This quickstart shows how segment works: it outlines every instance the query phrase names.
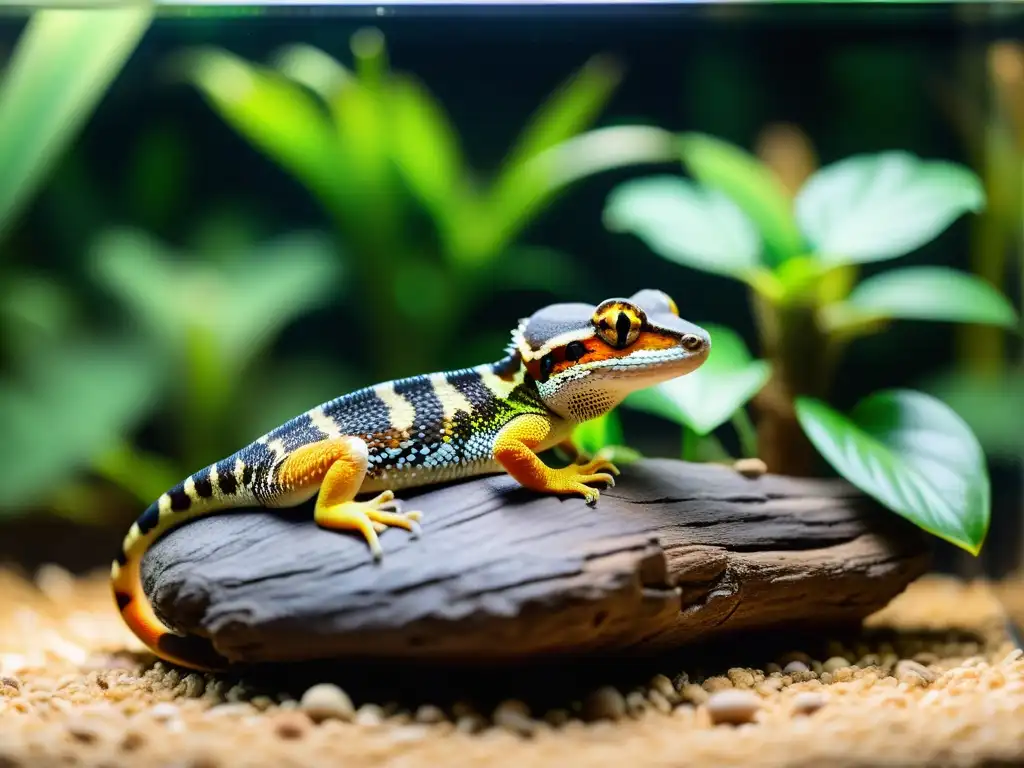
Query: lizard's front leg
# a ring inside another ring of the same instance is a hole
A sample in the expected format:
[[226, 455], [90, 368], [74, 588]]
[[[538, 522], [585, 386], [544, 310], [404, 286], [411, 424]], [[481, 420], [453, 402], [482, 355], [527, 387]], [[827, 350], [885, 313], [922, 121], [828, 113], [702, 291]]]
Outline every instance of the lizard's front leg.
[[544, 464], [534, 451], [548, 435], [551, 429], [551, 422], [542, 416], [534, 414], [527, 414], [515, 418], [499, 431], [495, 439], [493, 450], [494, 457], [510, 475], [525, 487], [541, 492], [582, 495], [588, 504], [594, 505], [601, 494], [597, 489], [590, 487], [586, 483], [601, 482], [614, 487], [614, 476], [620, 473], [612, 462], [600, 457], [583, 464], [571, 464], [563, 468], [553, 469]]
[[358, 531], [366, 540], [375, 559], [379, 560], [383, 554], [377, 535], [389, 527], [401, 527], [418, 536], [421, 513], [417, 511], [399, 512], [399, 504], [392, 491], [386, 490], [369, 500], [360, 502], [354, 500], [365, 477], [369, 462], [366, 444], [360, 438], [344, 437], [318, 442], [297, 449], [286, 458], [278, 471], [278, 481], [286, 491], [306, 487], [319, 482], [319, 493], [315, 506], [314, 517], [317, 524], [328, 529]]

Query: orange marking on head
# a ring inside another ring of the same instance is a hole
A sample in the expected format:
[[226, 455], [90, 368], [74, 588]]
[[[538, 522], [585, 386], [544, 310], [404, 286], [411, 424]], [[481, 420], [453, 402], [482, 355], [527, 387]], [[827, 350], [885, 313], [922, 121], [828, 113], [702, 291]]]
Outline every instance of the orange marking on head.
[[[587, 350], [578, 360], [571, 360], [566, 357], [566, 346], [551, 350], [555, 363], [549, 375], [557, 375], [570, 369], [577, 365], [604, 360], [624, 358], [638, 350], [651, 350], [672, 348], [680, 344], [677, 337], [657, 331], [643, 331], [637, 337], [634, 343], [623, 349], [616, 349], [597, 337], [582, 342]], [[531, 360], [527, 365], [528, 372], [535, 378], [541, 378], [541, 360]]]

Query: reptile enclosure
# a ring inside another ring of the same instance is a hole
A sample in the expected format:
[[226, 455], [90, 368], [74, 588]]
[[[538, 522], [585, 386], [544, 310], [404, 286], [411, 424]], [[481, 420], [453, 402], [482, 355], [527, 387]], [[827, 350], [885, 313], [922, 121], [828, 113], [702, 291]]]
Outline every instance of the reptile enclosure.
[[267, 662], [367, 656], [468, 661], [508, 661], [579, 652], [646, 652], [671, 648], [741, 630], [823, 627], [853, 624], [882, 607], [928, 567], [928, 545], [921, 532], [842, 481], [745, 476], [728, 467], [650, 458], [625, 466], [616, 486], [604, 491], [595, 509], [576, 499], [531, 493], [506, 476], [487, 477], [405, 496], [407, 508], [424, 511], [419, 540], [398, 529], [383, 533], [384, 560], [375, 566], [360, 538], [317, 528], [307, 506], [288, 512], [243, 511], [198, 520], [168, 534], [150, 550], [143, 563], [144, 586], [162, 619], [181, 631], [210, 637], [221, 654], [236, 662]]

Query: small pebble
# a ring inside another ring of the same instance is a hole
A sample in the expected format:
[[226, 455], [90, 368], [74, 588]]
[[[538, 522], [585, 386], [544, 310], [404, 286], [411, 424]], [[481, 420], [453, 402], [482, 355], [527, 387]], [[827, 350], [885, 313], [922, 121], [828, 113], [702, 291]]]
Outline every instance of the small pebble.
[[124, 734], [120, 742], [120, 747], [123, 751], [130, 752], [138, 750], [146, 743], [146, 739], [143, 733], [133, 729], [129, 729]]
[[781, 656], [778, 662], [783, 668], [792, 661], [799, 661], [806, 665], [809, 670], [814, 660], [806, 653], [801, 651], [791, 651]]
[[749, 669], [741, 668], [730, 668], [727, 673], [729, 679], [736, 688], [751, 688], [754, 684], [754, 675]]
[[419, 707], [415, 713], [414, 720], [419, 723], [426, 724], [434, 724], [443, 722], [447, 720], [445, 713], [438, 707], [434, 705], [426, 704]]
[[680, 691], [683, 699], [696, 705], [700, 705], [708, 700], [709, 694], [704, 688], [699, 685], [693, 684], [688, 684]]
[[625, 697], [626, 705], [626, 711], [630, 716], [635, 718], [641, 716], [647, 709], [648, 702], [646, 697], [639, 691], [632, 691]]
[[368, 703], [360, 707], [356, 714], [354, 719], [357, 724], [364, 726], [376, 726], [382, 724], [385, 719], [385, 715], [384, 711], [379, 705]]
[[0, 676], [0, 689], [6, 688], [11, 689], [16, 692], [21, 690], [21, 683], [18, 678], [11, 676]]
[[584, 719], [589, 721], [604, 720], [618, 720], [624, 717], [626, 713], [626, 702], [620, 691], [612, 686], [603, 686], [590, 693], [583, 702], [582, 712]]
[[554, 727], [560, 727], [569, 722], [571, 718], [568, 710], [561, 708], [555, 708], [547, 712], [544, 717], [545, 722]]
[[487, 724], [485, 720], [481, 715], [475, 713], [471, 713], [459, 717], [456, 723], [456, 730], [461, 733], [468, 734], [473, 734], [481, 732], [485, 729]]
[[530, 735], [536, 730], [536, 723], [532, 720], [529, 709], [525, 703], [517, 700], [505, 700], [498, 705], [493, 713], [492, 718], [495, 725], [521, 735]]
[[168, 702], [161, 702], [156, 704], [148, 711], [151, 718], [159, 722], [167, 722], [180, 716], [180, 709], [175, 705]]
[[275, 715], [273, 719], [274, 730], [277, 735], [283, 739], [290, 740], [298, 739], [305, 735], [310, 727], [310, 720], [306, 715], [300, 712], [292, 711], [285, 711]]
[[935, 681], [939, 677], [936, 673], [919, 663], [912, 660], [906, 659], [898, 662], [895, 668], [895, 676], [902, 683], [917, 686], [924, 686]]
[[767, 473], [767, 466], [765, 462], [758, 458], [744, 458], [736, 460], [733, 464], [734, 470], [745, 477], [752, 478], [759, 477]]
[[657, 711], [663, 714], [667, 714], [671, 712], [672, 708], [672, 704], [662, 693], [657, 690], [651, 690], [648, 694], [648, 699], [652, 707]]
[[666, 676], [662, 674], [656, 674], [649, 682], [649, 686], [652, 690], [657, 692], [670, 702], [677, 700], [678, 696], [677, 690], [670, 679]]
[[330, 719], [351, 720], [355, 714], [354, 706], [348, 694], [336, 685], [328, 683], [313, 685], [303, 695], [300, 702], [300, 709], [306, 713], [313, 721], [318, 723]]
[[850, 662], [845, 658], [841, 656], [832, 656], [823, 663], [822, 668], [824, 672], [833, 673], [840, 669], [845, 668], [850, 666]]
[[68, 732], [73, 738], [82, 743], [90, 744], [99, 740], [101, 735], [101, 729], [98, 724], [87, 719], [79, 718], [68, 720], [65, 726]]
[[713, 693], [719, 691], [731, 689], [734, 687], [732, 682], [728, 677], [719, 675], [710, 677], [706, 680], [704, 682], [702, 687], [709, 693]]
[[752, 722], [761, 708], [761, 699], [751, 691], [741, 690], [723, 690], [710, 694], [706, 704], [707, 711], [713, 724], [730, 724], [735, 725]]
[[804, 716], [815, 713], [827, 704], [827, 697], [822, 693], [811, 691], [803, 691], [796, 695], [793, 700], [792, 706], [794, 714]]
[[784, 674], [791, 675], [811, 671], [807, 664], [800, 660], [792, 660], [786, 664], [782, 671]]

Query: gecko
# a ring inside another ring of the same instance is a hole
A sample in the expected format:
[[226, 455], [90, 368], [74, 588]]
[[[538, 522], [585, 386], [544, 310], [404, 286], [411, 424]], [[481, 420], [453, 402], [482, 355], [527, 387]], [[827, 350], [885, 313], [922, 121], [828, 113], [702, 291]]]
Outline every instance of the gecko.
[[[642, 289], [629, 298], [609, 298], [594, 306], [583, 302], [550, 304], [519, 321], [502, 358], [480, 366], [398, 379], [362, 388], [321, 404], [293, 418], [226, 457], [191, 474], [152, 503], [131, 526], [112, 565], [110, 581], [116, 605], [125, 624], [159, 659], [198, 671], [221, 671], [230, 665], [205, 638], [175, 633], [159, 619], [142, 586], [141, 565], [146, 551], [158, 539], [189, 520], [238, 508], [288, 508], [316, 499], [312, 515], [317, 526], [363, 537], [376, 564], [384, 557], [379, 534], [396, 527], [419, 537], [421, 511], [404, 509], [394, 492], [503, 471], [534, 492], [580, 497], [594, 507], [601, 493], [593, 484], [614, 486], [619, 470], [609, 458], [583, 456], [570, 439], [575, 426], [612, 411], [630, 393], [697, 370], [710, 355], [711, 337], [705, 329], [681, 318], [675, 301], [660, 289]], [[551, 468], [537, 455], [557, 446], [571, 463]]]

